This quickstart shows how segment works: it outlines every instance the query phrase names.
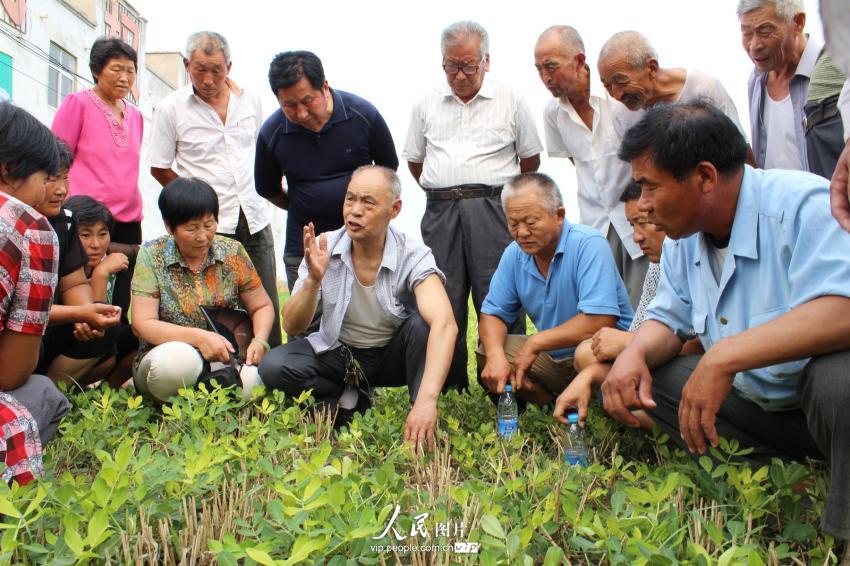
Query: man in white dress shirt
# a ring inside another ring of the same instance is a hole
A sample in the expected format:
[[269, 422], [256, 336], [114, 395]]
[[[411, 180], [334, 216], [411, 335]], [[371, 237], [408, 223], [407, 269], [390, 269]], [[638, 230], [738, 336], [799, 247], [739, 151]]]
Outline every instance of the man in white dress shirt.
[[[155, 109], [149, 159], [152, 176], [164, 185], [178, 176], [201, 178], [213, 187], [218, 196], [220, 211], [217, 232], [238, 240], [246, 249], [274, 306], [276, 319], [268, 340], [272, 348], [281, 343], [276, 265], [269, 204], [254, 190], [254, 167], [256, 138], [263, 119], [261, 102], [258, 96], [238, 87], [228, 76], [231, 66], [229, 45], [223, 36], [215, 32], [201, 31], [189, 36], [184, 61], [191, 83], [169, 94]], [[176, 172], [171, 166], [176, 160]]]
[[[467, 364], [466, 335], [468, 298], [471, 290], [474, 307], [478, 314], [489, 289], [489, 282], [507, 245], [511, 242], [500, 200], [502, 186], [519, 173], [537, 170], [542, 149], [534, 121], [527, 105], [513, 89], [485, 77], [490, 65], [488, 33], [480, 24], [463, 20], [444, 28], [441, 38], [442, 64], [448, 84], [425, 93], [413, 107], [408, 134], [403, 153], [413, 176], [426, 192], [427, 204], [421, 227], [424, 242], [432, 249], [438, 266], [446, 274], [446, 287], [459, 329], [457, 347], [446, 384], [464, 388], [467, 384]], [[524, 313], [511, 328], [511, 333], [525, 334]]]
[[544, 109], [544, 130], [549, 157], [568, 157], [575, 166], [578, 179], [578, 200], [581, 223], [594, 228], [607, 237], [619, 272], [623, 277], [633, 309], [639, 302], [648, 265], [648, 261], [632, 238], [632, 229], [626, 217], [623, 203], [619, 197], [631, 179], [631, 167], [617, 156], [621, 137], [614, 131], [613, 112], [626, 110], [609, 98], [591, 95], [590, 82], [590, 69], [586, 62], [583, 39], [574, 28], [564, 25], [548, 27], [539, 38], [534, 50], [535, 66], [543, 83], [554, 97]]

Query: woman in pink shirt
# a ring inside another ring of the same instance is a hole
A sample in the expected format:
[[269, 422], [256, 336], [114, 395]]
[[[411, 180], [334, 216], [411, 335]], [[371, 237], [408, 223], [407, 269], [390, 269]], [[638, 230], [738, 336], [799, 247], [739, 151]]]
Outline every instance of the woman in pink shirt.
[[135, 84], [138, 58], [136, 51], [128, 44], [116, 38], [100, 38], [92, 45], [89, 64], [95, 83], [93, 88], [68, 95], [57, 112], [52, 125], [53, 132], [67, 143], [74, 155], [74, 160], [69, 173], [69, 195], [87, 195], [105, 204], [116, 220], [111, 236], [110, 252], [123, 252], [130, 260], [130, 267], [115, 283], [115, 304], [122, 307], [125, 315], [129, 302], [129, 282], [136, 253], [141, 242], [142, 199], [138, 184], [141, 146], [143, 134], [143, 118], [139, 110], [125, 98]]

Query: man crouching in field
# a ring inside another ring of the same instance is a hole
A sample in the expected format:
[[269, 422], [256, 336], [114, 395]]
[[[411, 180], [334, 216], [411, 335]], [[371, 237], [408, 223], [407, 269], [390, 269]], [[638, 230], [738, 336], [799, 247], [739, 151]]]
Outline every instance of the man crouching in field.
[[[850, 491], [845, 487], [850, 469], [850, 391], [847, 372], [850, 363], [850, 237], [830, 215], [827, 179], [805, 172], [754, 169], [744, 164], [748, 146], [733, 122], [715, 108], [703, 102], [652, 108], [624, 137], [619, 156], [631, 162], [633, 178], [643, 187], [638, 206], [668, 238], [663, 247], [661, 276], [656, 295], [634, 340], [619, 356], [602, 386], [605, 411], [626, 424], [639, 424], [629, 409], [644, 408], [673, 441], [694, 453], [706, 453], [708, 445], [717, 446], [721, 437], [738, 440], [742, 446], [754, 449], [746, 457], [762, 464], [772, 459], [826, 458], [831, 470], [831, 485], [822, 523], [823, 531], [842, 539], [850, 539]], [[684, 339], [696, 334], [706, 353], [700, 356], [678, 356]]]
[[354, 410], [365, 410], [369, 405], [369, 389], [376, 386], [408, 386], [412, 407], [405, 423], [405, 441], [433, 443], [437, 416], [437, 401], [450, 366], [457, 328], [439, 269], [430, 250], [389, 225], [401, 210], [401, 183], [394, 170], [368, 164], [354, 171], [343, 204], [344, 228], [316, 236], [312, 224], [304, 228], [304, 255], [292, 296], [282, 307], [283, 328], [291, 337], [306, 330], [321, 300], [322, 310], [320, 329], [301, 340], [291, 341], [267, 353], [260, 366], [260, 376], [266, 386], [296, 395], [310, 389], [318, 402], [334, 410], [340, 409], [336, 425], [345, 423]]

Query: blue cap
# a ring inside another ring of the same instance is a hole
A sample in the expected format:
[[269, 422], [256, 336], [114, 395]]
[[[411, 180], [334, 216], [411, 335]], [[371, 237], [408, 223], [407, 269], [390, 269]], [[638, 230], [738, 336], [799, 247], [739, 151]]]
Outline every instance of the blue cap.
[[579, 416], [577, 412], [572, 412], [568, 414], [568, 422], [571, 424], [575, 424], [579, 423]]
[[510, 384], [506, 384], [508, 385], [505, 385], [505, 392], [511, 392], [512, 390], [512, 386]]

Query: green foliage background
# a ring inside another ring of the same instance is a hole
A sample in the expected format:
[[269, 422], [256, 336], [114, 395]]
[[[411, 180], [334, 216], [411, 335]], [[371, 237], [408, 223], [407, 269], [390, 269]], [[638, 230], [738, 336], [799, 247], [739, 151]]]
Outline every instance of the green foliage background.
[[[494, 409], [475, 380], [470, 366], [470, 392], [445, 394], [440, 400], [441, 430], [437, 450], [419, 459], [400, 439], [409, 401], [403, 388], [378, 392], [372, 409], [338, 433], [332, 433], [329, 417], [307, 410], [308, 400], [261, 393], [247, 402], [226, 391], [190, 391], [162, 411], [131, 392], [101, 389], [71, 396], [74, 407], [46, 454], [46, 477], [25, 487], [0, 485], [0, 563], [44, 564], [105, 563], [188, 564], [478, 564], [742, 564], [835, 563], [834, 539], [819, 534], [818, 521], [827, 489], [827, 476], [818, 464], [778, 463], [756, 469], [728, 462], [741, 451], [735, 445], [695, 462], [660, 438], [621, 428], [594, 407], [588, 420], [593, 464], [587, 469], [567, 467], [560, 459], [562, 427], [553, 423], [548, 409], [530, 408], [521, 419], [522, 436], [501, 445], [494, 432]], [[450, 545], [457, 541], [479, 542], [479, 554], [375, 549], [373, 545]], [[398, 504], [401, 511], [395, 526], [403, 541], [391, 535], [377, 540]], [[423, 513], [428, 536], [410, 537], [415, 515]], [[436, 523], [448, 523], [464, 530], [435, 538]], [[468, 340], [472, 348], [476, 324], [471, 316]]]

